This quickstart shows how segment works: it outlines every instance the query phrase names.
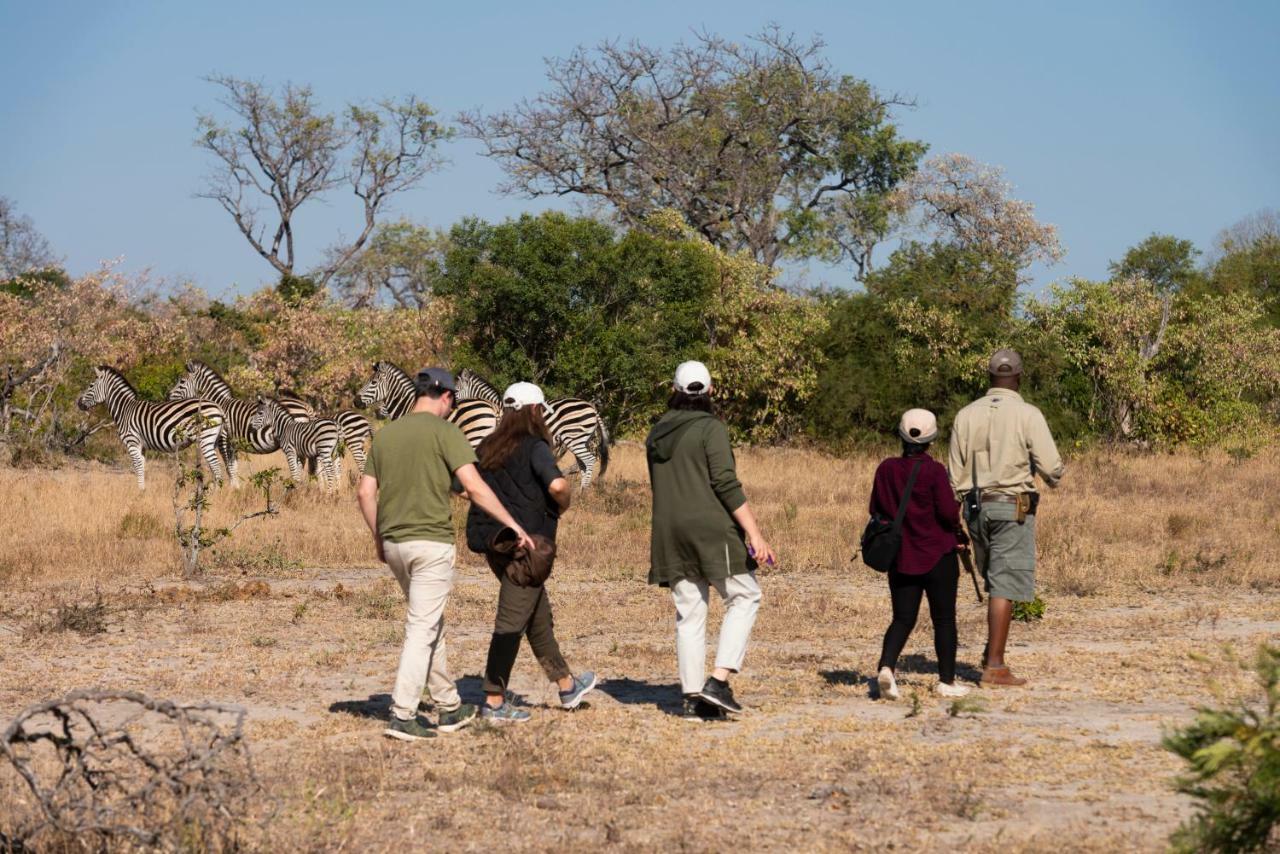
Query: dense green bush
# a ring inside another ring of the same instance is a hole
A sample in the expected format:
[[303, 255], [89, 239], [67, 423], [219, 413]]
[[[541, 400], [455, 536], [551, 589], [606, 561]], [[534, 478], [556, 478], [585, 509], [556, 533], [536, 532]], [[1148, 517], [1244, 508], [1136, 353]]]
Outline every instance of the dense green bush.
[[1177, 851], [1243, 852], [1273, 850], [1280, 845], [1280, 646], [1265, 645], [1259, 649], [1253, 667], [1262, 696], [1261, 705], [1243, 702], [1226, 709], [1201, 708], [1193, 722], [1165, 737], [1164, 746], [1187, 763], [1187, 771], [1178, 781], [1178, 790], [1197, 799], [1197, 814], [1178, 829], [1172, 840]]

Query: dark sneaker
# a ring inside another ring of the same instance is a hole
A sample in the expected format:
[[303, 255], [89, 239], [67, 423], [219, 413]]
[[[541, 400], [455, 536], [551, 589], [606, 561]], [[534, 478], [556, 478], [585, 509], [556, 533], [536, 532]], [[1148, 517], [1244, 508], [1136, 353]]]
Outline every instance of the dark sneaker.
[[686, 721], [702, 723], [727, 720], [727, 716], [724, 710], [705, 701], [697, 694], [684, 695], [680, 718]]
[[574, 686], [568, 691], [558, 692], [562, 709], [574, 709], [580, 705], [585, 695], [596, 687], [598, 677], [593, 672], [587, 671], [574, 678]]
[[388, 725], [384, 731], [384, 736], [404, 741], [412, 741], [428, 739], [437, 737], [437, 733], [426, 725], [420, 718], [416, 717], [409, 720], [402, 720], [393, 716], [390, 720]]
[[493, 724], [522, 723], [530, 720], [530, 713], [514, 706], [504, 699], [502, 705], [496, 708], [492, 707], [487, 704], [482, 705], [480, 713], [481, 719]]
[[735, 699], [727, 681], [723, 681], [712, 677], [708, 677], [699, 695], [703, 700], [732, 714], [739, 714], [743, 712], [743, 708]]
[[441, 711], [438, 716], [437, 728], [443, 732], [454, 732], [472, 723], [477, 718], [477, 706], [470, 704], [463, 704], [456, 709], [448, 711]]

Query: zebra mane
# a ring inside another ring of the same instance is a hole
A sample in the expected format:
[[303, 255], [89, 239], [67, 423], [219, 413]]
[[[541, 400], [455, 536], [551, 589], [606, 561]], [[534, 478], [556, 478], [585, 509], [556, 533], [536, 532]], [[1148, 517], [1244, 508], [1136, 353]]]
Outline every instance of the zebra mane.
[[395, 364], [389, 361], [377, 361], [374, 366], [375, 373], [379, 373], [385, 370], [389, 372], [397, 379], [402, 378], [411, 383], [413, 382], [412, 378], [405, 371]]
[[194, 360], [186, 363], [187, 372], [194, 374], [202, 375], [218, 385], [229, 394], [233, 394], [229, 383], [214, 369], [203, 361]]
[[496, 401], [501, 402], [502, 396], [499, 390], [470, 368], [464, 368], [459, 373], [457, 379], [460, 386], [471, 386], [478, 392], [473, 397], [491, 402]]
[[137, 390], [129, 381], [121, 371], [111, 366], [105, 364], [96, 366], [96, 369], [107, 374], [116, 379], [121, 383], [135, 396], [137, 396]]

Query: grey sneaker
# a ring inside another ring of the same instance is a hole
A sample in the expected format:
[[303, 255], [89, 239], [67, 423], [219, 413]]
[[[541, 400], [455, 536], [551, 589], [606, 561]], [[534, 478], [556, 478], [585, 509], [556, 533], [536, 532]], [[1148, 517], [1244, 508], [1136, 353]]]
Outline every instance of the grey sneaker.
[[529, 712], [516, 707], [504, 699], [503, 704], [495, 709], [486, 703], [481, 707], [480, 716], [482, 720], [495, 724], [515, 723], [526, 722], [531, 718]]
[[412, 741], [436, 738], [437, 734], [434, 729], [430, 728], [418, 717], [407, 720], [402, 720], [393, 716], [384, 730], [384, 736], [404, 741]]
[[562, 709], [574, 709], [580, 705], [585, 695], [597, 686], [597, 675], [593, 672], [587, 671], [574, 678], [574, 685], [570, 690], [558, 692]]
[[437, 728], [442, 732], [454, 732], [472, 723], [477, 718], [477, 706], [470, 704], [463, 704], [456, 709], [448, 711], [441, 711], [438, 716]]

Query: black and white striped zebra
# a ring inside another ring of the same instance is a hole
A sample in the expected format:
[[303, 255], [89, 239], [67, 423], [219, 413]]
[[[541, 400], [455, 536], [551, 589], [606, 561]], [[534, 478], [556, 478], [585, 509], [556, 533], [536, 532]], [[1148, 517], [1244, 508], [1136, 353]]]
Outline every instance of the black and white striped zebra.
[[307, 421], [297, 419], [275, 399], [258, 395], [251, 425], [255, 430], [270, 426], [286, 459], [292, 479], [297, 482], [302, 480], [302, 462], [308, 458], [316, 458], [321, 478], [328, 489], [336, 488], [339, 480], [341, 461], [338, 451], [341, 434], [338, 424], [330, 419], [318, 418]]
[[139, 488], [145, 488], [145, 450], [178, 451], [198, 441], [201, 454], [216, 480], [220, 482], [224, 479], [224, 469], [218, 454], [226, 417], [221, 407], [212, 401], [200, 399], [159, 402], [146, 401], [139, 398], [136, 391], [122, 374], [112, 367], [102, 365], [95, 368], [95, 378], [77, 400], [77, 407], [86, 411], [99, 404], [105, 404], [130, 457]]
[[[184, 374], [170, 391], [168, 396], [170, 400], [198, 397], [209, 399], [223, 407], [228, 419], [224, 440], [223, 452], [233, 483], [236, 479], [235, 444], [245, 444], [250, 453], [263, 454], [274, 452], [279, 446], [270, 424], [258, 431], [248, 426], [256, 409], [256, 401], [235, 397], [230, 385], [211, 367], [200, 361], [186, 362]], [[358, 412], [346, 410], [329, 417], [339, 425], [343, 444], [351, 452], [359, 473], [363, 471], [368, 448], [372, 435], [372, 427], [368, 419]], [[296, 396], [282, 393], [275, 396], [275, 400], [296, 420], [307, 421], [316, 418], [316, 412], [310, 404]], [[316, 469], [314, 459], [307, 459], [308, 471], [314, 474]]]
[[[576, 458], [581, 475], [581, 488], [587, 488], [593, 480], [602, 477], [608, 465], [610, 438], [605, 424], [596, 407], [588, 401], [576, 398], [548, 399], [547, 405], [552, 411], [545, 420], [555, 442], [557, 456], [569, 451]], [[487, 401], [500, 408], [502, 404], [501, 393], [471, 369], [463, 369], [457, 376], [456, 382], [459, 400], [478, 399]]]
[[[381, 361], [374, 364], [371, 379], [357, 392], [356, 403], [358, 407], [375, 406], [379, 417], [394, 420], [410, 411], [416, 399], [416, 390], [414, 380], [400, 368], [389, 362]], [[462, 431], [471, 445], [475, 447], [494, 430], [500, 415], [500, 407], [483, 400], [460, 400], [448, 416], [448, 420], [457, 425]]]
[[169, 401], [202, 398], [212, 401], [221, 407], [226, 417], [221, 443], [221, 448], [233, 486], [237, 481], [237, 452], [242, 446], [248, 453], [269, 454], [280, 448], [271, 425], [256, 429], [251, 426], [257, 406], [256, 400], [249, 400], [235, 397], [229, 384], [215, 371], [203, 362], [193, 361], [185, 364], [185, 372], [168, 393]]

